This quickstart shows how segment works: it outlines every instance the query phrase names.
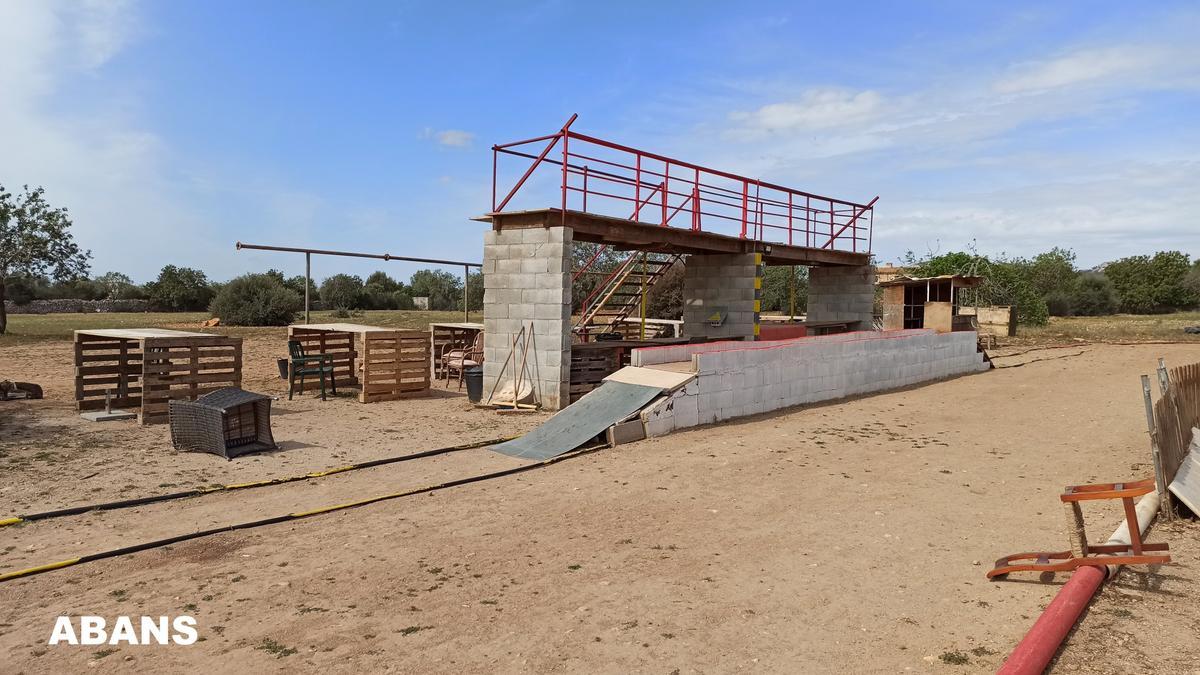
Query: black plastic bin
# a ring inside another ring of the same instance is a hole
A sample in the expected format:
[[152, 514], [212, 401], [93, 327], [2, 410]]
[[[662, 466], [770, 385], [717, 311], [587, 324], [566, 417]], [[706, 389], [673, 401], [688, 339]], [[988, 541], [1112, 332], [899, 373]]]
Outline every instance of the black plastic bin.
[[463, 377], [466, 384], [468, 398], [471, 403], [479, 403], [482, 397], [483, 381], [483, 370], [482, 366], [471, 366], [464, 369]]

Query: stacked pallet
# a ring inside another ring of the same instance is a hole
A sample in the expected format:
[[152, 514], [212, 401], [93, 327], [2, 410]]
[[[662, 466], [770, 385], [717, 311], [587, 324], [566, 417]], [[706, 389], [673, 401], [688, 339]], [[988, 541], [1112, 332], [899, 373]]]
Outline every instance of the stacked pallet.
[[168, 422], [168, 402], [173, 399], [194, 400], [198, 397], [225, 387], [240, 387], [242, 371], [242, 339], [237, 338], [159, 329], [114, 329], [75, 332], [75, 396], [77, 410], [84, 411], [105, 409], [107, 395], [111, 394], [111, 406], [124, 409], [139, 408], [139, 420], [143, 425]]
[[372, 331], [363, 333], [362, 368], [362, 384], [359, 400], [364, 403], [399, 399], [426, 395], [430, 388], [430, 333], [418, 331], [399, 331]]

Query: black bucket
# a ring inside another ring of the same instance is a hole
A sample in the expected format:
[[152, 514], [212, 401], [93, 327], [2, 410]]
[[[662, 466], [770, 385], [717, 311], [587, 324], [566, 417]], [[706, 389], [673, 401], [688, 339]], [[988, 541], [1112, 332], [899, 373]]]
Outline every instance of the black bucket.
[[468, 398], [471, 403], [479, 403], [482, 397], [483, 381], [483, 368], [480, 366], [472, 366], [464, 369], [463, 377], [466, 384]]
[[289, 359], [282, 358], [277, 360], [277, 364], [278, 366], [280, 379], [286, 380], [288, 376]]

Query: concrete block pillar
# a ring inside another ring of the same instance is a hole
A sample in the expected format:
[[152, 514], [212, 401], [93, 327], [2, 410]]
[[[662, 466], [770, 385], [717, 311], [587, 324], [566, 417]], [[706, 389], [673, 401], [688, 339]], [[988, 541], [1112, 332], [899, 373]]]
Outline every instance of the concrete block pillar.
[[807, 320], [812, 322], [825, 321], [837, 321], [858, 322], [856, 330], [872, 330], [875, 284], [875, 274], [873, 265], [810, 267], [807, 312]]
[[[523, 327], [533, 326], [533, 339], [527, 361], [526, 379], [533, 377], [540, 386], [541, 402], [546, 409], [558, 410], [569, 404], [569, 390], [571, 339], [571, 261], [572, 229], [561, 226], [513, 228], [486, 231], [483, 265], [484, 283], [484, 401], [501, 375], [502, 366], [512, 350], [513, 339]], [[511, 381], [514, 363], [510, 360], [499, 388]], [[519, 349], [515, 361], [520, 361]]]
[[[753, 340], [759, 331], [759, 316], [763, 266], [760, 253], [740, 254], [692, 254], [686, 258], [683, 288], [683, 332], [686, 337], [700, 337]], [[725, 312], [725, 319], [721, 326], [710, 326], [710, 317], [717, 312]]]

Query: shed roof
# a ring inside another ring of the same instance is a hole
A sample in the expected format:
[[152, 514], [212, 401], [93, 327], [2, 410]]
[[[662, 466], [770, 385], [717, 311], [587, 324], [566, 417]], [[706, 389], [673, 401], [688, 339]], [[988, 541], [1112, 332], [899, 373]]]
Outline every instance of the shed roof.
[[933, 281], [951, 281], [953, 285], [961, 287], [974, 287], [979, 285], [983, 281], [983, 277], [979, 276], [961, 275], [942, 275], [930, 277], [915, 277], [899, 276], [894, 279], [888, 281], [878, 282], [879, 287], [916, 285], [923, 284]]

